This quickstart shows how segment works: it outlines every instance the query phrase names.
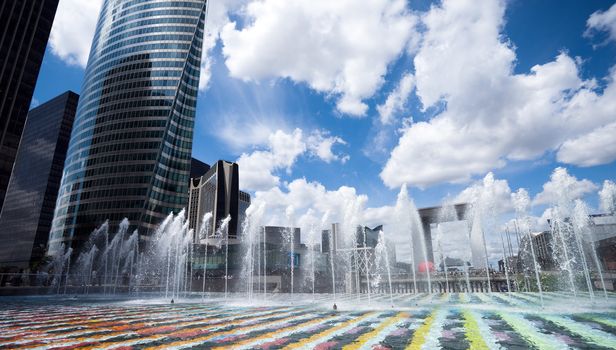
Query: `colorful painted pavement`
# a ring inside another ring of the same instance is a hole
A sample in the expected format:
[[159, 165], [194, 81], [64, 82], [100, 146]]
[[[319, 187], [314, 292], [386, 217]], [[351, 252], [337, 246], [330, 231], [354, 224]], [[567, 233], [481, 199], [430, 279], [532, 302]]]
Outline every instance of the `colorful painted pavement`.
[[[337, 297], [338, 311], [332, 311], [332, 296], [300, 296], [270, 295], [265, 302], [261, 300], [249, 304], [239, 295], [225, 299], [219, 296], [208, 296], [205, 302], [198, 297], [184, 299], [173, 304], [154, 299], [110, 300], [103, 297], [75, 298], [50, 297], [0, 298], [0, 349], [324, 349], [569, 349], [616, 349], [616, 296], [612, 294], [606, 299], [587, 300], [583, 295], [576, 298], [565, 293], [546, 293], [543, 308], [539, 296], [533, 293], [491, 294], [476, 294], [417, 295], [395, 295], [391, 306], [389, 296], [351, 296]], [[289, 305], [288, 300], [297, 300]]]

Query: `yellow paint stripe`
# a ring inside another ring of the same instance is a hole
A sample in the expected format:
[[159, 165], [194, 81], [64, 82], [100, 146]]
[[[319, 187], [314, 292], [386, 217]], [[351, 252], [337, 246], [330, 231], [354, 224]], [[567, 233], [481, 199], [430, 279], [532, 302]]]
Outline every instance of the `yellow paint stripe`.
[[326, 318], [320, 318], [312, 320], [299, 324], [287, 327], [261, 335], [260, 336], [237, 342], [232, 345], [218, 347], [212, 348], [215, 350], [234, 349], [238, 349], [246, 345], [257, 342], [262, 341], [274, 337], [279, 334], [312, 326], [313, 325], [326, 322], [339, 316], [330, 316]]
[[358, 323], [368, 318], [373, 316], [377, 312], [371, 312], [359, 317], [354, 317], [347, 321], [339, 324], [334, 327], [327, 329], [320, 333], [314, 335], [302, 341], [291, 344], [283, 348], [284, 350], [293, 349], [301, 349], [305, 348], [305, 345], [312, 343], [322, 338], [326, 338], [337, 331], [350, 325], [356, 323]]
[[427, 335], [433, 324], [438, 309], [435, 309], [425, 320], [423, 324], [415, 330], [411, 343], [406, 347], [406, 350], [420, 350], [422, 345], [425, 343]]
[[405, 312], [401, 312], [396, 315], [389, 318], [383, 322], [373, 330], [360, 336], [356, 341], [343, 347], [343, 350], [353, 350], [358, 349], [369, 341], [375, 337], [384, 329], [394, 324], [399, 322], [404, 319], [409, 317], [409, 314]]
[[490, 350], [489, 346], [485, 342], [480, 331], [479, 326], [475, 318], [470, 312], [465, 310], [462, 313], [464, 319], [465, 337], [469, 341], [470, 345], [470, 349], [475, 350]]

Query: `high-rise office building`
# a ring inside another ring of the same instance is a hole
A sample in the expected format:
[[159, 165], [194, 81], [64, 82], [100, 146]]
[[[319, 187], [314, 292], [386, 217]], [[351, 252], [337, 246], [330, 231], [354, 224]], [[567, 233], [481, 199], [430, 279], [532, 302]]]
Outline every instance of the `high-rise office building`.
[[208, 212], [212, 213], [211, 225], [205, 232], [213, 234], [227, 216], [230, 216], [229, 227], [229, 237], [232, 239], [237, 238], [241, 230], [241, 224], [245, 215], [246, 210], [250, 204], [250, 194], [239, 190], [239, 168], [237, 163], [219, 160], [203, 176], [191, 179], [190, 184], [190, 196], [188, 210], [189, 227], [200, 233], [203, 216]]
[[69, 91], [35, 108], [29, 112], [7, 191], [5, 204], [0, 213], [0, 266], [26, 268], [40, 260], [44, 255], [50, 230], [64, 163], [79, 96]]
[[59, 0], [11, 0], [9, 1], [0, 1], [0, 207], [2, 207], [23, 129], [44, 54]]
[[206, 0], [161, 1], [157, 0], [104, 0], [99, 17], [85, 74], [81, 97], [69, 146], [50, 237], [49, 252], [55, 255], [63, 242], [70, 241], [73, 247], [80, 245], [96, 227], [108, 219], [111, 226], [116, 226], [125, 216], [142, 235], [147, 235], [171, 212], [178, 212], [187, 205], [194, 121], [195, 116], [206, 5]]

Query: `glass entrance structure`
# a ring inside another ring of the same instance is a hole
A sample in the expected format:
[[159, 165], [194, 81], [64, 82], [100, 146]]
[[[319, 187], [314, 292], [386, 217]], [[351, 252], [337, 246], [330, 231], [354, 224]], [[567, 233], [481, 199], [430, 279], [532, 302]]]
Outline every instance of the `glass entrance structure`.
[[65, 164], [49, 241], [49, 254], [55, 254], [62, 245], [77, 247], [86, 240], [92, 231], [107, 219], [112, 227], [126, 217], [142, 235], [146, 235], [171, 212], [177, 212], [187, 205], [192, 143], [206, 5], [206, 0], [163, 1], [159, 0], [105, 0], [97, 24]]

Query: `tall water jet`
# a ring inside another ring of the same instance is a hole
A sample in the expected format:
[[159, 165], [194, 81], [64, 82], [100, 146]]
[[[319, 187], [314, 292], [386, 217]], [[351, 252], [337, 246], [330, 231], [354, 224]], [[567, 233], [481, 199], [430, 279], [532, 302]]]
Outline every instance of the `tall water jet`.
[[[93, 284], [93, 282], [98, 282], [98, 279], [103, 274], [100, 270], [96, 272], [98, 259], [104, 259], [103, 255], [106, 252], [101, 252], [99, 246], [103, 246], [103, 239], [106, 243], [106, 237], [108, 229], [108, 222], [106, 221], [99, 227], [93, 231], [88, 240], [84, 245], [82, 249], [82, 252], [76, 260], [76, 270], [78, 274], [82, 276], [83, 280], [82, 282], [85, 288], [84, 292], [88, 293], [89, 286]], [[92, 281], [93, 275], [97, 280], [97, 281]]]
[[553, 195], [550, 199], [554, 206], [549, 210], [551, 231], [554, 242], [553, 246], [554, 250], [554, 259], [558, 264], [561, 270], [566, 271], [568, 277], [569, 287], [573, 294], [577, 297], [577, 290], [575, 282], [575, 248], [576, 243], [575, 234], [571, 222], [573, 197], [577, 179], [569, 175], [566, 169], [560, 167], [555, 169], [551, 175], [549, 185]]
[[[508, 196], [509, 188], [505, 180], [495, 180], [493, 173], [488, 173], [484, 178], [482, 182], [477, 183], [465, 191], [465, 195], [469, 197], [473, 207], [470, 216], [471, 221], [470, 236], [471, 248], [473, 264], [476, 268], [480, 267], [485, 268], [488, 291], [492, 292], [492, 287], [490, 271], [487, 235], [496, 235], [497, 229], [496, 221], [499, 215], [504, 209], [502, 205], [504, 195]], [[494, 241], [490, 242], [497, 247]]]
[[[476, 267], [485, 267], [488, 290], [491, 293], [491, 280], [489, 270], [489, 259], [485, 237], [485, 232], [482, 226], [482, 219], [479, 207], [473, 209], [474, 215], [471, 226], [470, 235], [472, 258], [473, 256], [473, 265]], [[482, 250], [482, 253], [478, 252]]]
[[228, 283], [229, 277], [228, 272], [229, 272], [228, 268], [229, 246], [229, 237], [228, 226], [231, 219], [230, 214], [222, 220], [220, 225], [216, 232], [215, 236], [221, 237], [220, 242], [224, 244], [225, 250], [225, 262], [224, 285], [224, 296], [226, 300], [228, 296]]
[[149, 284], [158, 285], [161, 293], [167, 298], [171, 297], [175, 299], [185, 293], [188, 287], [186, 283], [190, 270], [188, 262], [190, 255], [190, 251], [194, 242], [194, 236], [193, 231], [189, 229], [184, 209], [177, 214], [170, 213], [167, 217], [157, 228], [152, 235], [150, 241], [140, 259], [139, 280], [146, 282], [146, 286]]
[[311, 291], [313, 303], [316, 297], [315, 293], [316, 261], [316, 255], [319, 239], [318, 231], [319, 221], [314, 215], [313, 209], [311, 207], [305, 215], [303, 215], [300, 221], [300, 228], [303, 232], [307, 232], [305, 243], [307, 248], [307, 259], [303, 260], [306, 263], [302, 264], [304, 271], [302, 274], [304, 277], [302, 282], [305, 291], [307, 289]]
[[138, 251], [139, 235], [137, 230], [134, 230], [132, 234], [128, 238], [124, 240], [120, 246], [119, 260], [118, 263], [121, 264], [121, 268], [119, 268], [117, 276], [122, 276], [122, 278], [126, 278], [125, 282], [128, 292], [131, 292], [131, 288], [133, 287], [135, 279], [134, 277], [136, 260], [137, 260], [139, 252]]
[[441, 263], [442, 263], [445, 276], [446, 287], [445, 289], [447, 293], [449, 291], [449, 287], [448, 270], [447, 265], [446, 258], [444, 254], [441, 241], [442, 235], [442, 233], [441, 224], [437, 224], [437, 228], [436, 226], [437, 232], [436, 239], [439, 252], [440, 256]]
[[[136, 270], [135, 265], [138, 255], [138, 234], [135, 230], [129, 237], [127, 234], [129, 223], [125, 218], [120, 224], [117, 232], [110, 236], [108, 223], [106, 222], [93, 231], [88, 240], [81, 249], [81, 253], [75, 261], [74, 270], [81, 280], [81, 283], [84, 287], [84, 293], [88, 293], [89, 286], [93, 285], [93, 282], [100, 285], [100, 275], [95, 273], [97, 268], [99, 272], [105, 267], [108, 275], [104, 276], [104, 292], [110, 291], [115, 294], [119, 285], [125, 285], [130, 293], [136, 279]], [[94, 274], [96, 274], [96, 281], [91, 281]], [[98, 247], [105, 247], [103, 250]], [[112, 238], [110, 242], [108, 238]]]
[[[255, 262], [260, 261], [260, 255], [258, 252], [259, 244], [262, 234], [265, 241], [265, 233], [261, 226], [262, 217], [265, 210], [265, 203], [260, 201], [251, 204], [246, 212], [246, 216], [242, 225], [242, 248], [245, 253], [242, 264], [241, 277], [245, 283], [245, 287], [249, 301], [254, 298], [255, 273]], [[260, 268], [258, 272], [260, 276]]]
[[311, 285], [312, 283], [311, 289], [313, 300], [314, 302], [315, 296], [315, 257], [317, 240], [316, 237], [316, 229], [313, 224], [309, 232], [310, 261], [310, 265], [311, 271], [310, 275]]
[[124, 218], [121, 222], [119, 226], [119, 230], [115, 234], [112, 240], [110, 245], [107, 246], [106, 252], [107, 256], [111, 256], [111, 260], [112, 276], [113, 287], [112, 291], [115, 295], [118, 282], [118, 276], [120, 272], [120, 267], [122, 259], [122, 246], [126, 238], [125, 236], [128, 230], [129, 224], [128, 219]]
[[506, 252], [505, 247], [504, 240], [502, 235], [501, 233], [501, 238], [503, 257], [504, 267], [506, 279], [507, 287], [507, 292], [510, 296], [511, 292], [511, 287], [509, 275], [509, 266], [508, 261], [509, 259]]
[[609, 180], [605, 180], [603, 184], [602, 189], [599, 191], [600, 207], [604, 212], [612, 214], [616, 214], [616, 183]]
[[366, 227], [362, 227], [363, 238], [362, 236], [363, 241], [362, 243], [364, 259], [366, 266], [365, 265], [366, 273], [366, 289], [369, 305], [371, 302], [371, 291], [370, 272], [371, 268], [370, 267], [370, 262], [368, 254], [367, 240], [366, 231]]
[[63, 294], [66, 294], [67, 286], [69, 282], [70, 270], [70, 262], [73, 250], [73, 248], [69, 247], [64, 257], [64, 262], [63, 267], [65, 264], [66, 268], [66, 274]]
[[[432, 290], [431, 271], [431, 262], [428, 255], [427, 245], [425, 237], [425, 234], [417, 208], [415, 206], [413, 201], [411, 201], [411, 216], [413, 219], [415, 229], [411, 232], [415, 233], [415, 238], [419, 238], [420, 247], [423, 258], [422, 263], [425, 268], [426, 275], [428, 284], [428, 292], [432, 295], [433, 289]], [[413, 245], [415, 242], [413, 240]]]
[[[605, 180], [602, 188], [599, 192], [600, 204], [600, 208], [606, 213], [613, 216], [616, 216], [616, 184], [609, 180]], [[591, 242], [591, 246], [594, 260], [600, 277], [605, 299], [607, 300], [608, 297], [604, 279], [602, 265], [599, 260], [597, 252], [597, 248], [595, 244], [595, 237], [592, 237], [593, 232], [589, 230], [588, 232], [590, 236], [589, 241]]]
[[[580, 240], [580, 247], [582, 239], [586, 240], [590, 244], [591, 252], [600, 280], [604, 296], [607, 300], [607, 290], [605, 284], [604, 276], [601, 265], [596, 250], [595, 241], [592, 230], [590, 229], [591, 223], [586, 204], [580, 200], [576, 200], [575, 203], [573, 221], [574, 228]], [[589, 287], [592, 288], [592, 282], [588, 273], [588, 282], [590, 283]], [[586, 265], [587, 269], [588, 265]]]
[[392, 214], [391, 221], [391, 229], [387, 231], [391, 233], [393, 237], [399, 237], [404, 241], [400, 242], [400, 247], [406, 247], [405, 239], [408, 243], [409, 251], [409, 266], [410, 268], [409, 275], [412, 275], [414, 293], [418, 293], [416, 272], [417, 270], [417, 261], [418, 256], [415, 251], [421, 252], [418, 242], [423, 234], [423, 227], [417, 210], [409, 197], [406, 184], [403, 184], [397, 197], [397, 201]]
[[208, 242], [210, 234], [211, 222], [213, 216], [211, 212], [206, 212], [203, 217], [199, 231], [199, 240], [204, 242], [203, 270], [202, 293], [202, 299], [205, 299], [206, 286], [207, 272], [208, 246]]
[[361, 230], [358, 230], [363, 211], [363, 207], [365, 198], [358, 198], [354, 195], [347, 198], [346, 197], [342, 221], [338, 227], [334, 236], [337, 252], [341, 252], [341, 259], [337, 259], [337, 263], [342, 263], [341, 269], [347, 273], [344, 279], [345, 285], [345, 291], [350, 297], [353, 292], [353, 285], [356, 286], [355, 291], [358, 297], [360, 292], [357, 283], [357, 274], [354, 282], [353, 279], [353, 262], [357, 263], [357, 250], [359, 239], [359, 234]]
[[[470, 247], [470, 241], [469, 230], [466, 224], [458, 219], [465, 219], [459, 217], [456, 205], [447, 199], [443, 204], [438, 213], [437, 222], [437, 244], [443, 256], [443, 263], [446, 274], [446, 284], [449, 284], [449, 267], [446, 262], [447, 257], [459, 258], [462, 262], [462, 267], [466, 284], [466, 291], [471, 292], [469, 271], [467, 262], [472, 260], [468, 247]], [[446, 236], [450, 239], [442, 239]]]
[[580, 199], [575, 199], [573, 214], [571, 219], [572, 229], [575, 240], [582, 263], [583, 270], [590, 298], [592, 301], [594, 298], [594, 291], [590, 275], [589, 268], [586, 257], [585, 251], [582, 244], [582, 237], [589, 225], [589, 219], [587, 211], [584, 204]]
[[290, 293], [292, 297], [294, 293], [295, 271], [295, 241], [294, 218], [294, 207], [291, 205], [286, 208], [286, 214], [288, 226], [283, 233], [285, 243], [287, 243], [289, 247], [290, 257], [289, 255], [290, 269], [290, 273], [291, 277], [290, 282]]
[[393, 293], [391, 277], [391, 272], [389, 256], [388, 249], [386, 242], [385, 236], [383, 230], [381, 230], [378, 236], [378, 240], [377, 244], [375, 248], [375, 258], [376, 262], [377, 274], [378, 278], [375, 279], [378, 287], [380, 283], [384, 274], [387, 276], [389, 290], [390, 302], [393, 306]]
[[267, 296], [267, 245], [266, 232], [264, 228], [262, 228], [262, 235], [263, 239], [262, 244], [263, 268], [263, 288], [262, 297], [264, 301], [266, 300]]
[[528, 244], [530, 248], [535, 275], [536, 282], [539, 292], [542, 307], [544, 306], [543, 291], [540, 275], [540, 267], [536, 255], [528, 216], [527, 215], [530, 205], [530, 198], [528, 192], [524, 189], [519, 189], [518, 191], [512, 194], [512, 200], [516, 215], [516, 231], [517, 233], [519, 228], [522, 234], [526, 235]]
[[329, 260], [330, 260], [331, 273], [332, 281], [332, 292], [334, 304], [336, 301], [336, 286], [335, 282], [336, 278], [335, 269], [335, 261], [334, 263], [335, 258], [334, 237], [334, 236], [333, 228], [329, 230], [329, 240], [330, 256]]
[[[569, 230], [567, 230], [567, 225], [557, 218], [561, 216], [552, 214], [553, 221], [551, 227], [552, 236], [558, 239], [554, 244], [554, 252], [555, 260], [558, 262], [561, 269], [566, 271], [569, 281], [569, 287], [576, 298], [577, 296], [577, 291], [574, 279], [574, 270], [573, 263], [574, 261], [569, 252], [570, 248], [569, 237]], [[553, 208], [552, 212], [559, 210]]]
[[82, 284], [84, 288], [83, 293], [88, 295], [89, 288], [92, 284], [92, 273], [95, 260], [98, 250], [97, 246], [95, 245], [90, 247], [90, 249], [86, 250], [80, 254], [76, 262], [77, 270], [78, 275], [82, 277]]

